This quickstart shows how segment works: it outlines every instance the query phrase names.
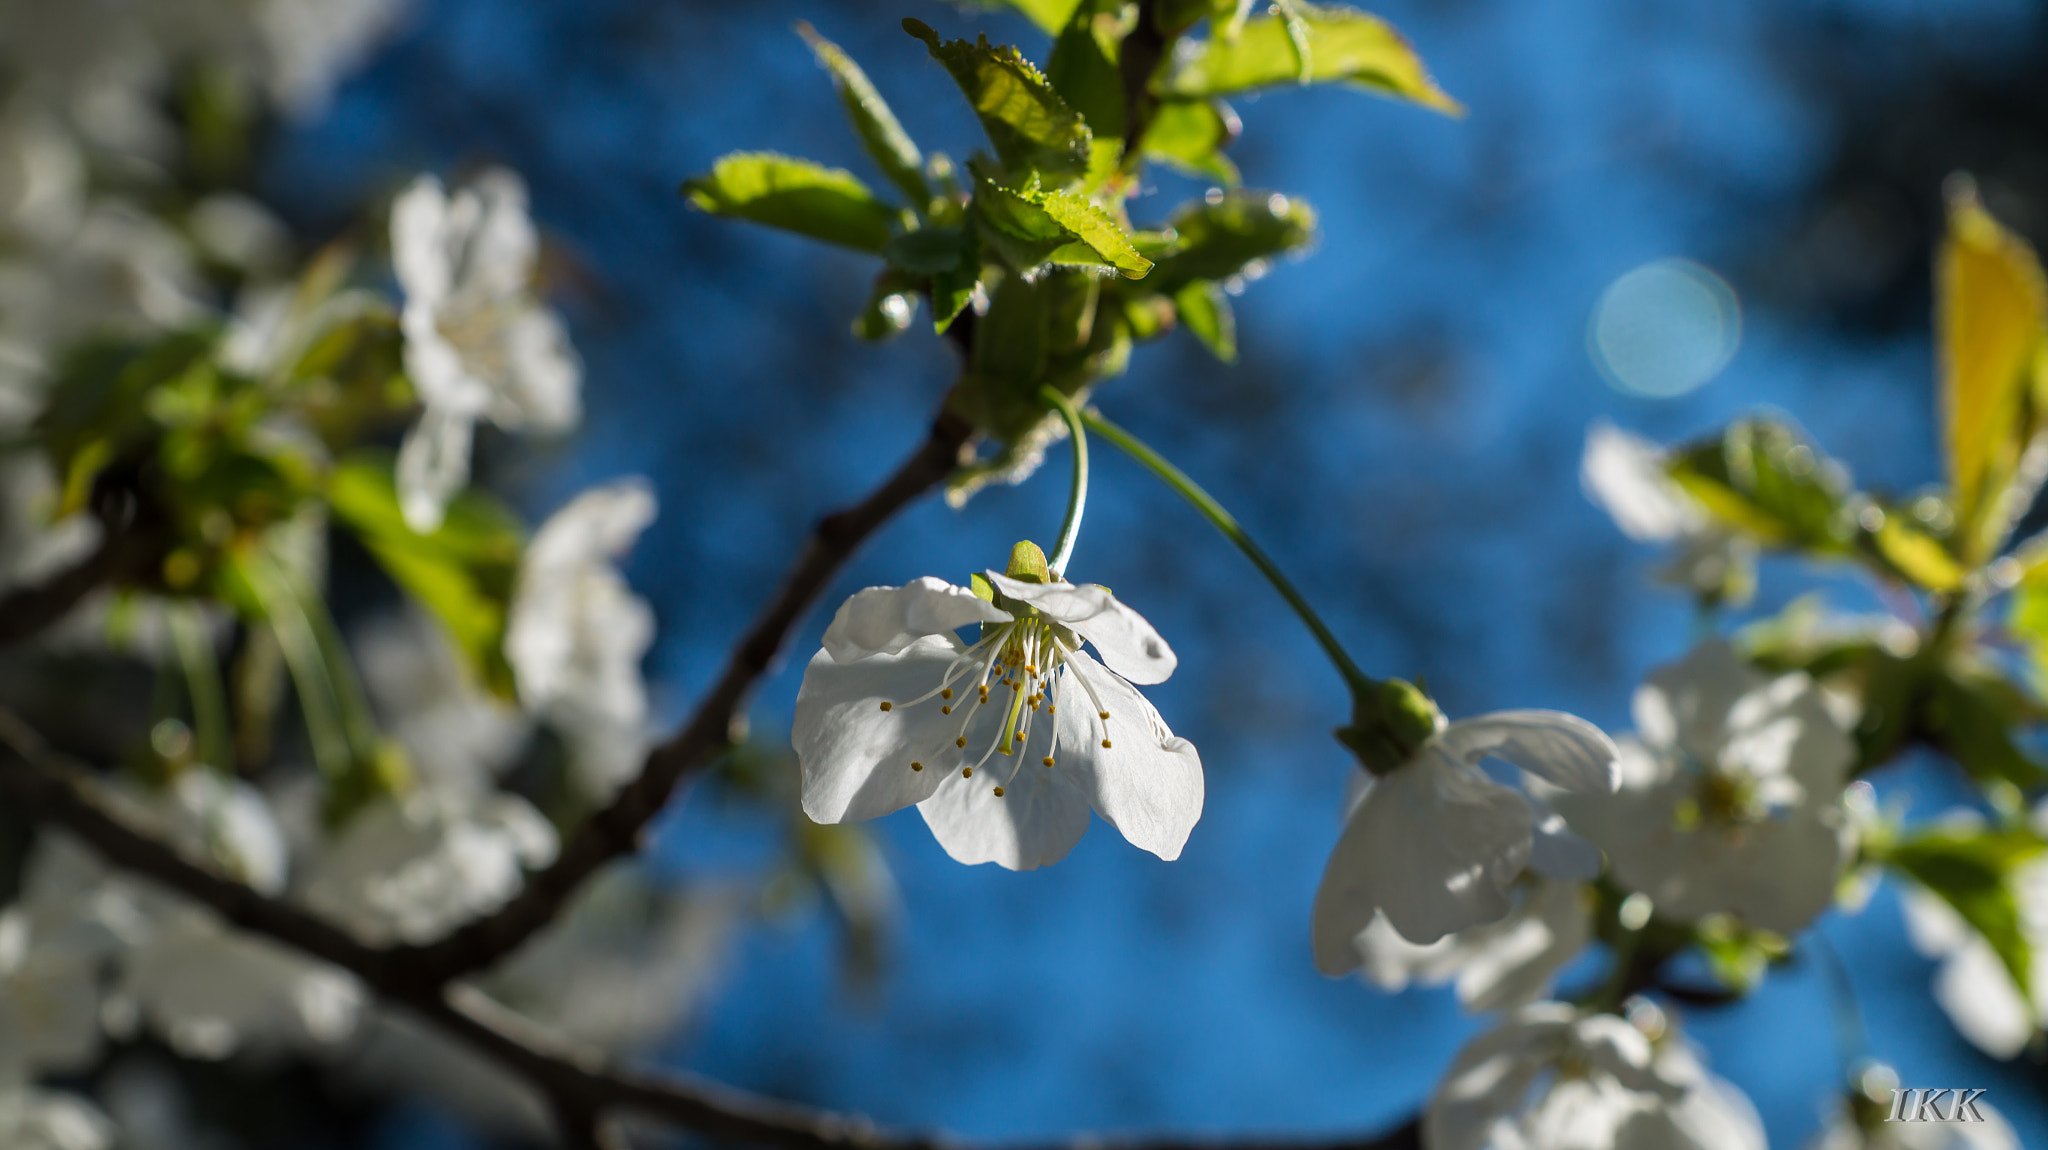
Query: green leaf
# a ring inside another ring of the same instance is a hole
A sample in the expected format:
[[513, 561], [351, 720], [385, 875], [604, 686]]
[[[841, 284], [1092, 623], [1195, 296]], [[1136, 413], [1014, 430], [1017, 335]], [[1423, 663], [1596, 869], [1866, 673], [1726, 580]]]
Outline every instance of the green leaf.
[[1048, 33], [1056, 33], [1068, 24], [1076, 8], [1080, 6], [1081, 0], [998, 0], [999, 5], [1013, 9], [1023, 14], [1042, 30]]
[[1119, 62], [1122, 39], [1130, 29], [1130, 23], [1120, 17], [1127, 14], [1135, 20], [1135, 9], [1114, 10], [1121, 6], [1107, 0], [1085, 0], [1056, 36], [1046, 69], [1048, 81], [1063, 100], [1084, 118], [1096, 142], [1109, 141], [1121, 152], [1120, 142], [1127, 131], [1126, 97]]
[[2010, 881], [2014, 868], [2040, 855], [2044, 844], [2032, 834], [2020, 831], [1988, 831], [1971, 828], [1941, 828], [1898, 842], [1885, 851], [1882, 861], [1941, 898], [1990, 944], [2023, 994], [2032, 1001], [2031, 955]]
[[1951, 188], [1947, 233], [1936, 260], [1936, 320], [1942, 412], [1959, 547], [1965, 561], [1974, 566], [1992, 556], [2033, 491], [2013, 491], [2021, 456], [2037, 432], [2040, 398], [2036, 393], [2048, 380], [2041, 366], [2048, 321], [2048, 284], [2033, 250], [2024, 239], [2002, 227], [1978, 202], [1973, 187], [1964, 180]]
[[1173, 294], [1194, 280], [1225, 281], [1241, 275], [1253, 278], [1271, 259], [1306, 247], [1315, 237], [1316, 215], [1306, 202], [1298, 198], [1240, 190], [1211, 196], [1176, 213], [1169, 222], [1171, 238], [1155, 272], [1146, 282], [1164, 294]]
[[916, 285], [915, 278], [891, 267], [876, 277], [868, 301], [852, 326], [855, 336], [870, 341], [889, 340], [907, 329], [915, 315], [916, 301], [912, 292]]
[[1235, 362], [1237, 355], [1234, 316], [1227, 297], [1219, 286], [1210, 281], [1196, 281], [1184, 287], [1173, 296], [1180, 323], [1221, 361], [1227, 363]]
[[2035, 708], [2019, 689], [1993, 673], [1967, 668], [1942, 668], [1932, 673], [1924, 684], [1918, 732], [1932, 744], [1956, 760], [1972, 777], [1984, 783], [2005, 781], [2028, 791], [2048, 783], [2048, 770], [2032, 758], [2014, 741], [2013, 729], [2036, 720]]
[[1271, 15], [1245, 20], [1235, 38], [1217, 37], [1202, 45], [1169, 81], [1166, 94], [1184, 97], [1222, 96], [1281, 84], [1323, 82], [1351, 83], [1454, 115], [1463, 113], [1463, 107], [1439, 89], [1408, 42], [1386, 21], [1358, 10], [1303, 4], [1293, 4], [1300, 18], [1291, 35], [1288, 16]]
[[911, 273], [927, 275], [953, 270], [963, 262], [966, 252], [962, 228], [929, 227], [906, 232], [893, 238], [884, 249], [883, 255], [892, 266]]
[[443, 525], [431, 534], [417, 534], [405, 523], [395, 488], [391, 457], [371, 450], [340, 462], [329, 481], [328, 498], [337, 518], [348, 526], [395, 582], [438, 619], [481, 684], [502, 698], [515, 698], [515, 684], [501, 648], [522, 546], [521, 532], [515, 519], [493, 500], [475, 489], [464, 490], [450, 504]]
[[984, 35], [974, 44], [964, 40], [944, 41], [922, 21], [905, 19], [905, 31], [925, 42], [932, 57], [945, 66], [974, 108], [1003, 165], [1014, 173], [1036, 173], [1048, 184], [1061, 185], [1081, 177], [1087, 171], [1092, 137], [1087, 123], [1054, 90], [1044, 75], [1012, 46], [992, 46]]
[[818, 34], [808, 22], [798, 22], [797, 29], [821, 63], [832, 74], [839, 96], [866, 150], [884, 174], [920, 210], [932, 196], [923, 173], [923, 156], [860, 66], [837, 45]]
[[[1945, 594], [1960, 590], [1968, 574], [1950, 551], [1945, 541], [1915, 522], [1903, 509], [1891, 508], [1873, 501], [1869, 506], [1883, 517], [1874, 533], [1864, 524], [1872, 546], [1887, 568], [1921, 589]], [[1866, 509], [1864, 517], [1873, 518]]]
[[1234, 112], [1225, 104], [1216, 100], [1171, 99], [1162, 101], [1146, 130], [1142, 146], [1144, 157], [1190, 175], [1205, 176], [1233, 188], [1241, 182], [1238, 169], [1222, 152], [1237, 138], [1242, 126]]
[[749, 220], [870, 253], [880, 253], [889, 240], [899, 213], [876, 199], [859, 179], [843, 170], [773, 153], [734, 153], [716, 160], [711, 174], [686, 181], [680, 190], [693, 206], [713, 214]]
[[1083, 196], [1062, 191], [1044, 192], [1033, 185], [1018, 189], [1005, 186], [977, 166], [978, 188], [975, 203], [999, 252], [1020, 272], [1045, 263], [1111, 268], [1127, 278], [1141, 279], [1151, 271], [1154, 263], [1139, 252], [1129, 236], [1107, 210]]
[[1824, 554], [1843, 554], [1850, 548], [1857, 527], [1839, 467], [1819, 454], [1788, 426], [1759, 418], [1732, 423], [1721, 436], [1677, 450], [1667, 464], [1674, 479], [1721, 521], [1769, 546], [1807, 549]]

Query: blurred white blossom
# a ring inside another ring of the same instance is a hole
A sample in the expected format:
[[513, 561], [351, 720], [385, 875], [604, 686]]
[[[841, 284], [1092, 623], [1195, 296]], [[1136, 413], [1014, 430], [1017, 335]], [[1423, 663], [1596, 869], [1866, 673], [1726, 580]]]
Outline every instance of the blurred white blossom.
[[13, 1150], [109, 1150], [114, 1144], [115, 1129], [102, 1113], [87, 1100], [65, 1092], [0, 1082], [0, 1145]]
[[1666, 1150], [1764, 1150], [1764, 1134], [1754, 1109], [1735, 1087], [1708, 1073], [1682, 1038], [1666, 1032], [1661, 1014], [1652, 1008], [1654, 1037], [1627, 1019], [1612, 1014], [1586, 1013], [1562, 1003], [1540, 1003], [1520, 1009], [1461, 1049], [1429, 1103], [1423, 1118], [1423, 1143], [1435, 1150], [1561, 1150], [1650, 1147]]
[[[1136, 845], [1166, 859], [1176, 859], [1201, 812], [1205, 787], [1199, 757], [1191, 742], [1173, 735], [1152, 705], [1131, 685], [1163, 682], [1178, 660], [1150, 623], [1099, 586], [1026, 582], [989, 570], [995, 603], [929, 576], [904, 586], [865, 588], [842, 604], [808, 667], [798, 697], [792, 737], [803, 772], [803, 808], [814, 821], [834, 823], [874, 818], [915, 803], [947, 854], [964, 863], [992, 862], [1017, 871], [1058, 862], [1083, 837], [1093, 808]], [[981, 623], [981, 637], [970, 646], [954, 630]], [[1084, 641], [1096, 647], [1101, 663], [1080, 649]]]
[[536, 533], [523, 555], [508, 618], [504, 648], [524, 708], [556, 726], [567, 738], [580, 785], [590, 794], [603, 796], [638, 772], [646, 742], [647, 698], [640, 665], [654, 637], [654, 613], [614, 566], [656, 516], [656, 497], [643, 481], [628, 479], [585, 491], [552, 515]]
[[419, 422], [407, 433], [398, 458], [398, 480], [405, 518], [419, 532], [439, 526], [449, 499], [467, 483], [474, 423], [486, 418], [506, 430], [547, 433], [568, 430], [580, 416], [580, 368], [560, 319], [533, 296], [531, 285], [540, 244], [527, 211], [526, 188], [514, 172], [493, 168], [451, 197], [432, 176], [422, 176], [397, 198], [391, 213], [391, 253], [405, 298], [401, 321], [405, 337], [404, 365], [424, 407]]
[[553, 827], [522, 798], [500, 793], [463, 796], [422, 791], [401, 799], [389, 797], [355, 814], [323, 844], [320, 853], [308, 861], [300, 895], [309, 906], [336, 919], [370, 943], [421, 943], [434, 940], [469, 918], [496, 909], [521, 889], [524, 870], [552, 862], [558, 843]]
[[1605, 793], [1614, 787], [1615, 747], [1605, 734], [1581, 718], [1555, 711], [1523, 710], [1490, 713], [1441, 725], [1408, 761], [1367, 782], [1326, 865], [1313, 910], [1313, 947], [1318, 968], [1334, 976], [1357, 968], [1361, 956], [1355, 941], [1381, 913], [1405, 940], [1424, 945], [1469, 927], [1500, 920], [1512, 910], [1511, 888], [1527, 867], [1568, 880], [1597, 874], [1597, 858], [1550, 813], [1521, 791], [1491, 780], [1478, 765], [1491, 756], [1570, 791]]
[[385, 730], [402, 744], [418, 778], [429, 788], [472, 794], [493, 788], [497, 773], [514, 760], [528, 738], [528, 724], [519, 713], [481, 688], [458, 659], [445, 631], [418, 609], [377, 617], [357, 629], [352, 646], [368, 689], [378, 707]]
[[1657, 913], [1681, 923], [1722, 911], [1779, 934], [1795, 934], [1828, 906], [1855, 839], [1841, 799], [1856, 752], [1850, 736], [1837, 725], [1819, 688], [1802, 672], [1770, 678], [1749, 667], [1727, 642], [1702, 643], [1680, 661], [1652, 672], [1633, 698], [1638, 738], [1621, 740], [1622, 787], [1612, 796], [1559, 795], [1553, 800], [1573, 825], [1607, 853], [1613, 879], [1624, 889], [1648, 895]]
[[1581, 486], [1590, 499], [1608, 513], [1626, 536], [1639, 542], [1673, 544], [1676, 554], [1660, 575], [1666, 580], [1708, 595], [1747, 599], [1749, 568], [1754, 559], [1755, 544], [1716, 525], [1703, 507], [1672, 478], [1665, 469], [1666, 452], [1656, 444], [1601, 420], [1589, 426], [1581, 467]]

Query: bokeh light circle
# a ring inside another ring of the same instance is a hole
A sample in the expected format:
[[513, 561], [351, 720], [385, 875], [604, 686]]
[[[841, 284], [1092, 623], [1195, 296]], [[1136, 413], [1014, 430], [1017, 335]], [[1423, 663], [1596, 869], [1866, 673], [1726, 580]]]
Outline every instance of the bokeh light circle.
[[1623, 274], [1606, 288], [1595, 306], [1588, 328], [1588, 350], [1596, 366], [1611, 385], [1625, 393], [1660, 398], [1674, 397], [1692, 391], [1717, 376], [1733, 358], [1741, 339], [1740, 303], [1731, 285], [1709, 268], [1690, 260], [1672, 258], [1650, 262]]

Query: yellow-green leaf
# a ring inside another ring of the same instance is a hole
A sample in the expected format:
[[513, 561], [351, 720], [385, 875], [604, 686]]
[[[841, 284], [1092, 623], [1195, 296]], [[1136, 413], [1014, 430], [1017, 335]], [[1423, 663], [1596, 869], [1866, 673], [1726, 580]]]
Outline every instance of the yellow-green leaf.
[[1024, 173], [1038, 173], [1047, 184], [1060, 185], [1080, 177], [1087, 171], [1092, 135], [1082, 116], [1066, 103], [1041, 72], [1012, 46], [992, 46], [985, 36], [972, 43], [964, 40], [942, 41], [934, 30], [916, 19], [904, 19], [905, 30], [925, 43], [930, 54], [948, 70], [975, 110], [1002, 164], [1021, 179]]
[[923, 156], [860, 66], [836, 44], [818, 34], [809, 23], [800, 21], [796, 27], [820, 62], [832, 74], [839, 96], [866, 150], [886, 176], [920, 210], [932, 195], [923, 173]]
[[1436, 85], [1420, 58], [1400, 33], [1381, 18], [1354, 9], [1301, 3], [1292, 6], [1299, 19], [1291, 22], [1286, 16], [1270, 15], [1244, 21], [1235, 38], [1214, 37], [1200, 47], [1168, 83], [1169, 94], [1184, 97], [1219, 96], [1282, 84], [1324, 82], [1353, 83], [1453, 115], [1461, 115], [1464, 108]]
[[1214, 282], [1196, 281], [1185, 286], [1173, 296], [1180, 325], [1193, 335], [1221, 361], [1227, 363], [1235, 362], [1237, 355], [1234, 315], [1225, 293]]
[[1073, 13], [1079, 6], [1081, 0], [1000, 0], [1002, 5], [1020, 12], [1046, 33], [1057, 33], [1069, 22]]
[[869, 253], [879, 253], [889, 240], [898, 211], [879, 201], [859, 179], [846, 171], [774, 153], [732, 153], [716, 161], [711, 174], [686, 181], [680, 190], [693, 206], [710, 213], [753, 221]]
[[1941, 402], [1951, 484], [1963, 559], [1974, 565], [1993, 555], [2019, 508], [2009, 495], [2021, 456], [2036, 429], [2036, 398], [2032, 393], [2043, 342], [2048, 293], [2039, 262], [2026, 241], [2000, 225], [1980, 204], [1971, 185], [1957, 180], [1950, 194], [1948, 231], [1938, 255], [1936, 273], [1936, 320]]

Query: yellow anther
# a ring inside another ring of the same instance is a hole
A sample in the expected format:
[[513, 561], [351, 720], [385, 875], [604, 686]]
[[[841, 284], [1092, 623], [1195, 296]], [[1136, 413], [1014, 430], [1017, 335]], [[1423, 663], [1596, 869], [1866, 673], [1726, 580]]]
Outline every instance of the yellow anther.
[[1035, 665], [1027, 663], [1025, 666], [1026, 672], [1033, 676], [1037, 675], [1038, 671]]
[[963, 777], [969, 777], [971, 778], [974, 772], [974, 768], [970, 766], [963, 769]]
[[1106, 721], [1111, 717], [1108, 711], [1100, 711], [1098, 714], [1101, 720]]
[[879, 706], [881, 711], [886, 712], [890, 711], [892, 708], [892, 704], [887, 701], [882, 701]]
[[1106, 738], [1102, 740], [1101, 745], [1104, 749], [1109, 749], [1112, 745], [1110, 740]]
[[1048, 704], [1045, 709], [1045, 712], [1049, 715], [1055, 713], [1056, 707], [1053, 705]]
[[956, 739], [956, 746], [960, 748], [964, 748], [967, 742], [966, 737], [962, 736], [957, 738]]
[[910, 764], [912, 771], [921, 771], [923, 768], [921, 762], [914, 761]]
[[942, 708], [942, 714], [950, 715], [952, 708], [950, 705], [944, 705]]
[[1051, 756], [1047, 756], [1042, 759], [1043, 765], [1048, 768], [1051, 768], [1055, 766], [1055, 759]]
[[1002, 797], [1006, 792], [1002, 786], [997, 786], [993, 788], [993, 794], [997, 797]]

